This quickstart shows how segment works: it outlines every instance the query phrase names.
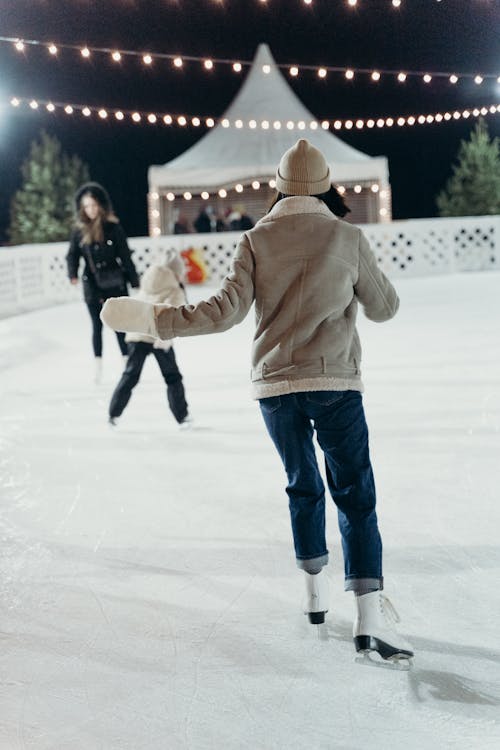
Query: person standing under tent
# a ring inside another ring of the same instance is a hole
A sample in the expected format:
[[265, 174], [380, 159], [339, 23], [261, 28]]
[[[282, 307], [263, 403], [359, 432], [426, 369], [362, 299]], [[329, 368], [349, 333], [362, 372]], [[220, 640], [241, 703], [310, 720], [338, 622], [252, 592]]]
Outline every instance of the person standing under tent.
[[[127, 333], [126, 337], [129, 353], [125, 369], [112, 395], [109, 407], [109, 423], [114, 426], [129, 402], [133, 389], [139, 381], [146, 358], [151, 354], [155, 357], [167, 388], [167, 400], [171, 411], [182, 430], [191, 426], [192, 421], [188, 413], [188, 406], [186, 402], [182, 376], [177, 365], [172, 342], [138, 333]], [[176, 253], [168, 253], [163, 262], [151, 265], [142, 276], [140, 287], [136, 299], [153, 303], [165, 303], [179, 307], [186, 302], [183, 283], [184, 271], [183, 262]]]
[[297, 566], [304, 572], [306, 600], [304, 609], [312, 623], [322, 623], [329, 608], [329, 592], [324, 567], [329, 561], [325, 535], [325, 488], [318, 468], [313, 441], [314, 431], [324, 455], [328, 488], [337, 507], [344, 558], [345, 589], [355, 593], [354, 644], [357, 651], [376, 651], [385, 659], [412, 658], [412, 648], [395, 628], [396, 612], [383, 592], [382, 544], [377, 521], [375, 487], [369, 452], [367, 426], [362, 402], [361, 347], [355, 323], [359, 303], [370, 320], [380, 322], [390, 320], [400, 307], [396, 291], [379, 268], [362, 230], [340, 219], [348, 210], [337, 190], [332, 186], [329, 168], [323, 154], [303, 138], [283, 155], [276, 174], [277, 196], [269, 212], [239, 240], [231, 270], [216, 295], [193, 306], [174, 308], [124, 299], [108, 300], [100, 316], [113, 330], [138, 330], [164, 339], [225, 331], [243, 320], [255, 301], [256, 325], [252, 355], [252, 379], [255, 398], [259, 400], [265, 424], [283, 462], [288, 478], [287, 490]]
[[[100, 383], [102, 376], [102, 323], [99, 316], [104, 301], [111, 297], [127, 295], [127, 284], [138, 288], [139, 281], [123, 229], [114, 213], [108, 193], [102, 186], [94, 182], [82, 184], [75, 196], [75, 206], [76, 212], [74, 226], [66, 259], [69, 279], [72, 284], [77, 284], [80, 261], [84, 259], [84, 265], [82, 278], [84, 299], [92, 322], [92, 344], [95, 361], [95, 382]], [[127, 357], [127, 347], [124, 334], [117, 331], [117, 338], [122, 356]]]

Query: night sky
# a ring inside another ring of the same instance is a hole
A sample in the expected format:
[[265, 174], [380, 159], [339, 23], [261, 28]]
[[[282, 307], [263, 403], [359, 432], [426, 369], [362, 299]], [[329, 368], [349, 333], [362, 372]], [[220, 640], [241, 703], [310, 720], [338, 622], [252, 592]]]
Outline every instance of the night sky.
[[[278, 63], [500, 74], [500, 0], [403, 0], [399, 11], [387, 0], [358, 0], [357, 9], [348, 8], [345, 0], [316, 0], [308, 7], [300, 0], [223, 0], [0, 0], [0, 35], [60, 43], [249, 60], [260, 42], [268, 42]], [[206, 131], [130, 124], [65, 115], [13, 110], [7, 103], [14, 95], [113, 107], [210, 116], [220, 116], [240, 87], [244, 74], [237, 75], [226, 65], [208, 73], [195, 61], [179, 71], [166, 61], [156, 61], [151, 69], [134, 57], [117, 64], [101, 54], [85, 60], [75, 51], [61, 51], [55, 59], [43, 48], [27, 47], [24, 53], [17, 52], [12, 45], [0, 44], [0, 241], [5, 241], [10, 199], [21, 181], [20, 167], [32, 141], [43, 128], [60, 139], [67, 151], [77, 154], [89, 164], [92, 178], [106, 185], [127, 233], [132, 236], [147, 234], [146, 198], [148, 165], [167, 162], [187, 149]], [[402, 85], [386, 77], [376, 85], [360, 74], [351, 82], [335, 73], [320, 81], [313, 72], [303, 72], [297, 80], [286, 76], [297, 94], [318, 119], [402, 115], [469, 108], [500, 101], [500, 86], [495, 79], [478, 86], [471, 80], [452, 85], [445, 79], [435, 79], [429, 86], [416, 79]], [[344, 141], [371, 155], [383, 154], [389, 156], [394, 218], [435, 216], [435, 197], [447, 179], [461, 139], [467, 137], [475, 123], [472, 119], [421, 127], [342, 133]], [[486, 117], [491, 134], [500, 135], [500, 115]]]

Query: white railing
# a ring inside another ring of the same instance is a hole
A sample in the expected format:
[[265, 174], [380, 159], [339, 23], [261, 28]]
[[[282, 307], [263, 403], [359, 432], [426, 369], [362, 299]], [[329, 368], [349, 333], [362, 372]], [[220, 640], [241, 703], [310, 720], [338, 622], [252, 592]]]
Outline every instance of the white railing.
[[[390, 277], [421, 276], [468, 271], [491, 270], [500, 268], [500, 215], [462, 218], [397, 221], [386, 224], [370, 224], [363, 227], [382, 268]], [[0, 249], [0, 316], [5, 317], [29, 310], [81, 299], [81, 288], [68, 284], [65, 258], [68, 242], [37, 245], [24, 245]], [[163, 250], [174, 247], [178, 252], [191, 247], [201, 250], [208, 270], [208, 282], [212, 285], [218, 283], [227, 272], [240, 232], [132, 238], [129, 242], [138, 272], [142, 273]]]

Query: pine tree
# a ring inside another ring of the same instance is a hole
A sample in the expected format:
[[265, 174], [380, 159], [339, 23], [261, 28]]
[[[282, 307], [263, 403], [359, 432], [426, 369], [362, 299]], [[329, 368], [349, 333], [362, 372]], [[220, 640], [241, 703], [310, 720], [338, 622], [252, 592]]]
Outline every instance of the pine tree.
[[10, 240], [14, 244], [48, 242], [66, 240], [70, 234], [73, 215], [73, 197], [79, 185], [89, 180], [89, 170], [79, 157], [64, 153], [59, 140], [42, 130], [39, 141], [32, 141], [29, 156], [22, 165], [21, 169], [23, 180], [22, 186], [13, 197], [11, 204], [11, 221], [9, 231]]
[[458, 162], [453, 168], [453, 175], [448, 181], [446, 187], [438, 196], [436, 200], [440, 216], [472, 216], [496, 214], [500, 213], [500, 145], [498, 137], [490, 140], [488, 129], [484, 120], [480, 118], [468, 141], [462, 141], [458, 153]]

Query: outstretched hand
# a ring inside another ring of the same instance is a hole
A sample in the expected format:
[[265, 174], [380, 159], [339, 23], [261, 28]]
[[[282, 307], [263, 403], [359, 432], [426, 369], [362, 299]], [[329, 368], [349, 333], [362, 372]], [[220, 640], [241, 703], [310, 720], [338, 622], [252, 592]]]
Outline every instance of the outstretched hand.
[[156, 325], [155, 310], [154, 304], [127, 297], [118, 297], [107, 299], [100, 313], [101, 321], [115, 331], [125, 332], [140, 333], [157, 338], [158, 334]]

